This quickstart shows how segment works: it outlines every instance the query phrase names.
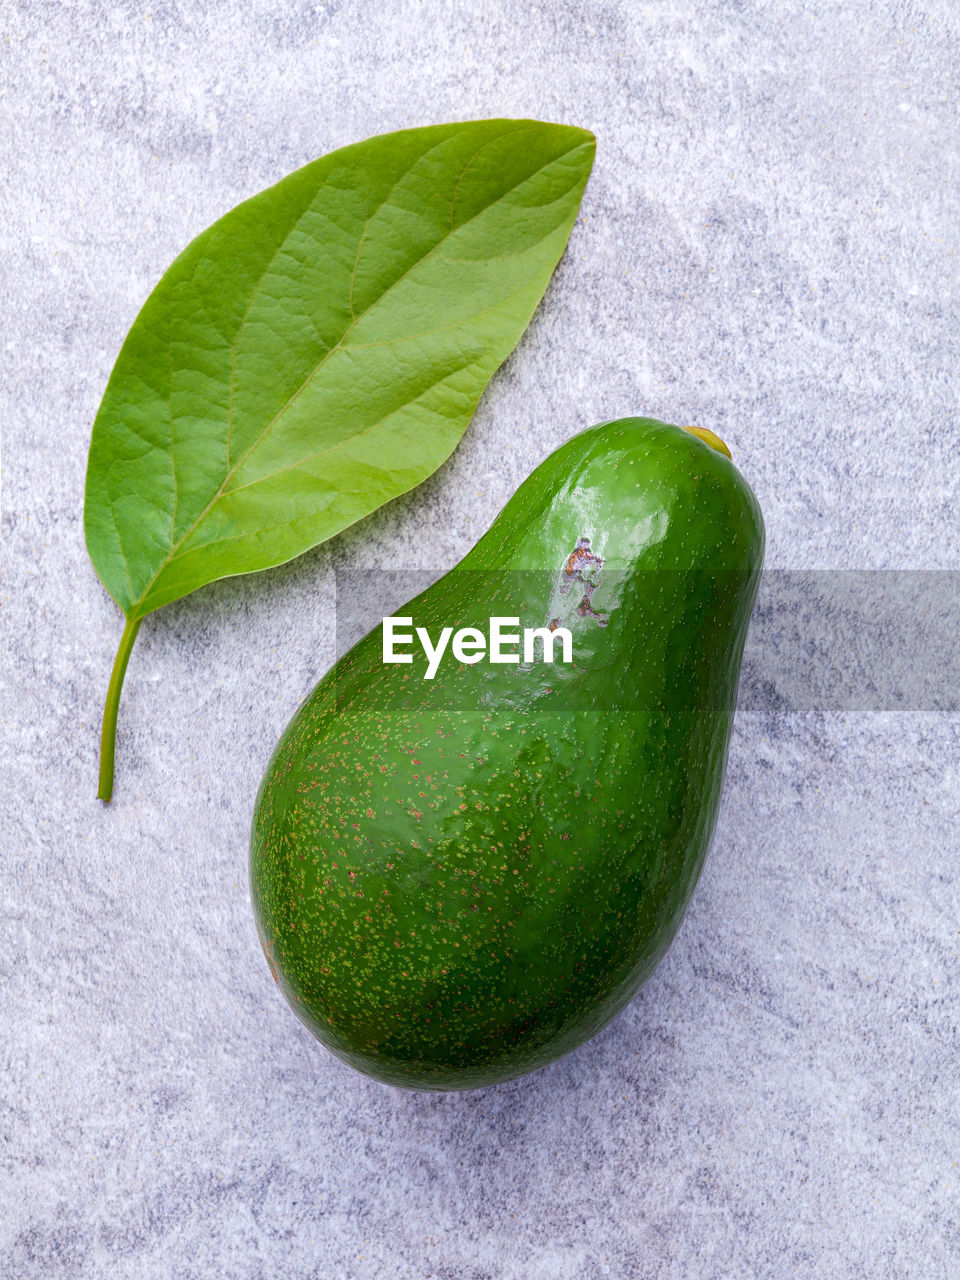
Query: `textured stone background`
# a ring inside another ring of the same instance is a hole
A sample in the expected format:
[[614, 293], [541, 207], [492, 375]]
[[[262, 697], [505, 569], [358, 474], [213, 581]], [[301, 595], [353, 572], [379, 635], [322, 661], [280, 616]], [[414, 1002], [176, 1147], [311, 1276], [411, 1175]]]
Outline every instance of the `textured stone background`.
[[[393, 1091], [356, 1075], [314, 1044], [282, 1003], [257, 946], [246, 889], [246, 839], [254, 791], [277, 734], [333, 655], [333, 569], [453, 565], [536, 461], [582, 425], [634, 411], [713, 427], [727, 439], [765, 508], [772, 568], [960, 568], [957, 543], [958, 115], [960, 24], [954, 1], [572, 3], [561, 0], [267, 4], [262, 0], [44, 3], [2, 3], [3, 475], [0, 1091], [0, 1274], [13, 1280], [55, 1277], [521, 1280], [776, 1277], [936, 1280], [960, 1274], [960, 1135], [957, 851], [960, 719], [943, 713], [754, 705], [738, 719], [716, 843], [684, 926], [662, 967], [629, 1009], [594, 1042], [542, 1073], [491, 1091], [433, 1097]], [[387, 129], [482, 115], [532, 116], [586, 125], [598, 134], [598, 160], [567, 255], [525, 339], [492, 384], [459, 451], [433, 480], [324, 548], [270, 574], [218, 584], [148, 620], [131, 663], [122, 710], [116, 803], [94, 800], [98, 719], [120, 620], [84, 554], [80, 503], [90, 425], [119, 345], [153, 283], [189, 239], [237, 202], [326, 150]]]

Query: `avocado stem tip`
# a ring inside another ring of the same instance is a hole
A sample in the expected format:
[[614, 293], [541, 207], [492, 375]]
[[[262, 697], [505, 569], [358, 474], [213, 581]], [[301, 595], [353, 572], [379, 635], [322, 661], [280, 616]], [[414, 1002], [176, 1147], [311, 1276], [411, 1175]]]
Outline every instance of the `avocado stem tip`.
[[682, 429], [702, 440], [713, 449], [723, 454], [732, 460], [732, 456], [727, 445], [718, 435], [708, 428], [697, 427], [690, 425], [684, 425]]

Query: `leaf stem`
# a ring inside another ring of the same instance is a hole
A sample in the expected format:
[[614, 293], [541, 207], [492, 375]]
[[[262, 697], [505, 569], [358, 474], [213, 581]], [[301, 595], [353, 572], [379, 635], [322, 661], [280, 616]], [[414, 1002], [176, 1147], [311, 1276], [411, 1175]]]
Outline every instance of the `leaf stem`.
[[100, 767], [98, 797], [107, 802], [111, 800], [113, 788], [116, 729], [120, 695], [129, 658], [143, 617], [134, 616], [128, 618], [122, 635], [110, 678], [104, 710], [101, 738]]

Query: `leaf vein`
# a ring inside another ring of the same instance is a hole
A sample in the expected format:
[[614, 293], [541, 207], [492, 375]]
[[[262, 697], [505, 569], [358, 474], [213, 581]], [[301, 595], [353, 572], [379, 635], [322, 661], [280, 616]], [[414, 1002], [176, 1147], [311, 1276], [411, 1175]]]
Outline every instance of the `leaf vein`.
[[308, 463], [336, 452], [382, 426], [390, 419], [418, 402], [425, 394], [457, 374], [469, 368], [475, 361], [466, 361], [445, 373], [428, 384], [418, 389], [416, 395], [391, 409], [374, 422], [331, 445], [264, 474], [245, 484], [225, 492], [222, 496], [226, 498], [255, 486], [287, 471], [300, 469]]

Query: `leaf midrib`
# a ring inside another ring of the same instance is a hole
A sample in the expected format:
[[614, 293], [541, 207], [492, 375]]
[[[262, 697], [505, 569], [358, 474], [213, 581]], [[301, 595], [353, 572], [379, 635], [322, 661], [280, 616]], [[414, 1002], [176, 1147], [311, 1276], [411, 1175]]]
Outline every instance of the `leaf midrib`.
[[[327, 453], [332, 453], [355, 441], [360, 437], [369, 433], [383, 426], [393, 414], [401, 411], [416, 401], [422, 391], [416, 397], [399, 405], [381, 418], [327, 449], [302, 460], [304, 463]], [[210, 547], [219, 546], [226, 542], [237, 541], [251, 535], [246, 532], [216, 539], [209, 543], [205, 543], [199, 550], [206, 550]], [[297, 517], [292, 520], [284, 520], [275, 525], [267, 526], [268, 530], [284, 527], [295, 523], [297, 519], [310, 518], [306, 517]], [[434, 381], [430, 386], [436, 386], [447, 380], [453, 373], [460, 372], [462, 369], [454, 369]], [[169, 563], [173, 564], [178, 559], [188, 554], [190, 550], [181, 548], [172, 558]], [[254, 484], [270, 478], [278, 472], [273, 472], [250, 483]], [[232, 490], [227, 496], [240, 490]]]
[[[334, 453], [360, 437], [381, 426], [394, 414], [414, 403], [419, 397], [457, 372], [461, 372], [475, 362], [470, 361], [447, 372], [419, 390], [414, 398], [392, 408], [380, 418], [348, 436], [310, 454], [305, 455], [292, 462], [260, 475], [248, 482], [223, 492], [220, 496], [226, 498], [262, 483], [286, 471], [295, 470], [328, 454]], [[521, 295], [525, 288], [503, 296], [492, 306], [475, 313], [472, 317], [474, 321]], [[353, 351], [389, 345], [405, 340], [405, 336], [387, 342], [374, 344], [355, 344], [343, 349]], [[449, 325], [421, 331], [418, 337], [444, 332], [457, 325]], [[182, 549], [171, 557], [171, 561], [185, 553]]]
[[[496, 196], [457, 227], [452, 227], [423, 254], [390, 283], [369, 305], [351, 320], [337, 341], [324, 355], [268, 422], [247, 449], [227, 471], [217, 491], [189, 527], [176, 542], [171, 542], [170, 549], [141, 593], [127, 617], [131, 619], [138, 616], [138, 609], [148, 597], [165, 569], [180, 553], [184, 545], [215, 506], [227, 494], [226, 486], [242, 465], [294, 403], [333, 355], [344, 347], [346, 340], [359, 322], [379, 306], [395, 287], [435, 253], [455, 233], [482, 215], [489, 209], [571, 154], [588, 144], [581, 140]], [[369, 223], [385, 206], [396, 187], [436, 146], [418, 156], [409, 170], [396, 181], [383, 201], [368, 217], [358, 247], [359, 254]], [[269, 265], [261, 275], [231, 347], [234, 366], [240, 337], [252, 301], [268, 271]], [[271, 260], [271, 266], [314, 203], [311, 199], [311, 204], [303, 210], [287, 233]], [[473, 154], [462, 172], [466, 170], [483, 148], [479, 147]], [[501, 136], [505, 138], [525, 130], [521, 128], [508, 131]], [[121, 554], [126, 563], [126, 556], [120, 541]]]

